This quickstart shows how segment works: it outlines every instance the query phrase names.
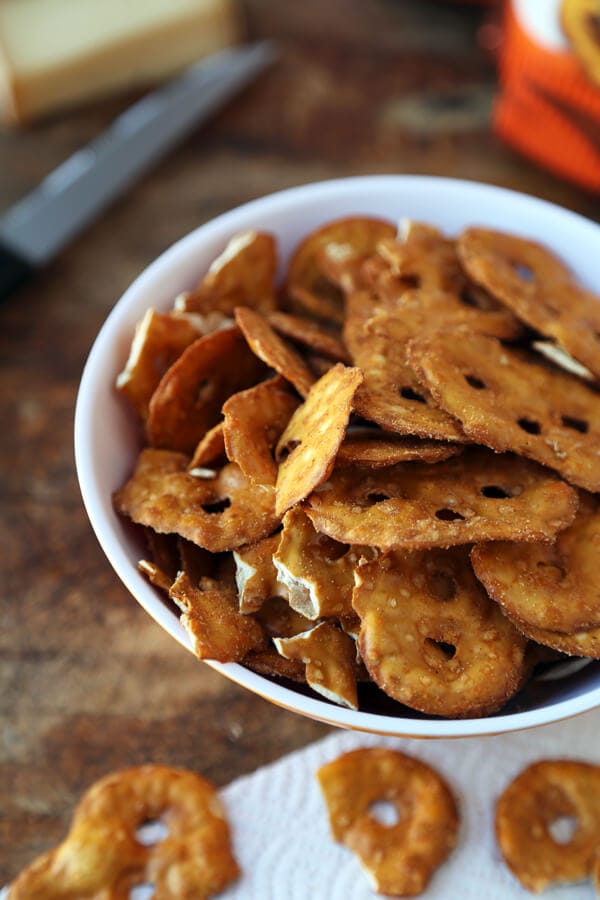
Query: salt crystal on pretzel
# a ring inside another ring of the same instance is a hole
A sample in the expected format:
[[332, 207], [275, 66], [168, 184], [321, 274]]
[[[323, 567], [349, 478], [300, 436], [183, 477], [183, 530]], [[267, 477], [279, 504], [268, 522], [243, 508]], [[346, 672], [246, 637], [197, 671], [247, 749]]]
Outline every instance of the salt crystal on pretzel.
[[236, 306], [248, 306], [263, 312], [274, 310], [277, 305], [274, 289], [274, 283], [277, 266], [277, 252], [274, 238], [271, 234], [248, 230], [236, 234], [229, 242], [224, 250], [211, 264], [208, 271], [195, 290], [186, 294], [178, 307], [205, 315], [217, 312], [232, 315]]
[[274, 531], [279, 521], [274, 508], [274, 491], [272, 487], [252, 484], [235, 464], [228, 464], [211, 479], [197, 479], [186, 471], [189, 460], [183, 454], [147, 448], [140, 453], [133, 476], [113, 497], [115, 510], [136, 522], [163, 533], [175, 533], [213, 552], [221, 552], [256, 542]]
[[556, 470], [573, 484], [591, 491], [600, 490], [600, 405], [597, 393], [574, 376], [532, 361], [530, 357], [509, 349], [495, 339], [466, 330], [454, 336], [442, 331], [429, 333], [412, 341], [409, 347], [409, 359], [420, 380], [443, 408], [457, 417], [469, 437], [498, 451], [510, 450], [531, 458]]
[[287, 597], [287, 588], [279, 579], [273, 560], [273, 556], [279, 544], [280, 534], [276, 533], [250, 546], [238, 548], [233, 554], [236, 567], [236, 581], [239, 598], [239, 608], [241, 613], [250, 613], [260, 609], [264, 602], [275, 596]]
[[334, 465], [336, 454], [343, 439], [350, 416], [354, 396], [363, 379], [362, 373], [356, 368], [345, 367], [339, 362], [312, 387], [304, 403], [294, 412], [277, 445], [276, 454], [279, 464], [276, 485], [276, 509], [278, 516], [304, 498], [328, 477]]
[[[230, 834], [223, 807], [215, 788], [201, 776], [189, 771], [154, 765], [145, 765], [108, 775], [90, 787], [77, 806], [67, 838], [59, 846], [40, 857], [18, 876], [10, 887], [10, 900], [29, 900], [114, 897], [128, 896], [130, 887], [143, 883], [153, 884], [156, 895], [168, 900], [185, 897], [205, 900], [219, 893], [240, 875], [240, 871], [232, 852]], [[137, 839], [136, 832], [145, 822], [162, 820], [168, 828], [167, 838], [153, 845], [145, 846]]]
[[431, 395], [418, 381], [406, 358], [406, 348], [416, 329], [409, 321], [383, 313], [368, 320], [363, 328], [361, 336], [351, 347], [353, 362], [364, 372], [364, 383], [357, 392], [354, 403], [355, 412], [369, 421], [373, 421], [388, 431], [441, 440], [466, 441], [465, 434], [456, 418], [440, 408]]
[[192, 582], [187, 574], [182, 572], [171, 587], [169, 596], [182, 611], [180, 621], [190, 637], [195, 655], [200, 659], [216, 660], [223, 663], [241, 661], [250, 651], [262, 649], [265, 645], [265, 636], [261, 626], [252, 616], [245, 616], [240, 613], [237, 606], [237, 597], [235, 591], [226, 589], [209, 579], [204, 579], [198, 587]]
[[570, 634], [577, 631], [600, 627], [600, 573], [598, 569], [597, 550], [600, 545], [600, 507], [598, 498], [582, 494], [576, 518], [572, 525], [560, 533], [553, 544], [526, 544], [500, 542], [475, 546], [471, 554], [471, 560], [476, 574], [490, 595], [511, 615], [538, 628]]
[[277, 466], [273, 458], [273, 449], [299, 404], [298, 399], [290, 393], [286, 382], [280, 375], [242, 392], [237, 393], [230, 397], [223, 407], [224, 421], [223, 425], [225, 445], [229, 459], [237, 463], [245, 474], [253, 481], [258, 483], [274, 485], [277, 477]]
[[306, 396], [315, 380], [312, 373], [303, 359], [296, 350], [282, 339], [271, 326], [266, 318], [250, 308], [238, 307], [235, 311], [236, 320], [244, 335], [249, 346], [254, 354], [290, 382], [302, 396]]
[[[356, 854], [375, 891], [390, 896], [415, 896], [425, 891], [435, 871], [446, 859], [456, 844], [459, 820], [456, 800], [444, 779], [428, 765], [399, 751], [380, 747], [352, 750], [318, 769], [317, 776], [328, 810], [330, 825], [334, 839]], [[393, 825], [379, 820], [373, 812], [379, 804], [392, 805], [397, 817]]]
[[333, 623], [323, 621], [309, 630], [290, 638], [275, 638], [274, 643], [279, 653], [286, 658], [300, 660], [306, 664], [306, 681], [311, 688], [333, 702], [357, 710], [358, 702], [356, 686], [356, 658], [354, 641]]
[[329, 359], [346, 363], [350, 362], [348, 352], [342, 342], [329, 330], [306, 318], [282, 312], [273, 312], [268, 317], [268, 321], [278, 333]]
[[482, 448], [468, 448], [462, 455], [433, 465], [422, 463], [402, 463], [388, 469], [371, 470], [348, 468], [336, 469], [324, 485], [308, 497], [303, 507], [318, 530], [343, 543], [370, 545], [385, 550], [397, 549], [410, 550], [439, 546], [443, 547], [483, 540], [507, 540], [530, 541], [550, 540], [573, 521], [578, 501], [576, 491], [547, 470], [535, 464], [508, 454], [498, 455]]
[[[539, 893], [549, 887], [574, 883], [590, 878], [598, 848], [598, 837], [600, 833], [600, 766], [573, 760], [559, 759], [536, 762], [525, 769], [509, 784], [498, 800], [495, 816], [496, 838], [504, 860], [523, 886], [534, 893]], [[556, 840], [552, 830], [558, 820], [575, 819], [576, 826], [568, 841]]]
[[553, 339], [579, 362], [600, 378], [600, 305], [598, 297], [581, 286], [567, 266], [547, 248], [530, 240], [483, 228], [467, 228], [458, 240], [458, 249], [463, 264], [468, 274], [514, 312], [518, 317], [535, 330]]
[[435, 463], [459, 454], [463, 449], [461, 445], [430, 441], [383, 431], [382, 429], [365, 427], [348, 428], [345, 438], [338, 451], [336, 458], [336, 467], [355, 466], [370, 468], [382, 468], [391, 466], [401, 462], [416, 461]]
[[239, 329], [233, 327], [201, 337], [188, 347], [163, 376], [150, 401], [146, 429], [148, 440], [151, 446], [191, 453], [205, 433], [219, 422], [222, 404], [232, 393], [244, 389], [257, 382], [264, 373], [264, 366], [249, 349]]
[[526, 641], [482, 588], [471, 570], [467, 548], [459, 547], [448, 550], [431, 550], [409, 554], [393, 553], [375, 561], [365, 563], [358, 568], [352, 603], [361, 620], [359, 646], [362, 659], [371, 677], [385, 693], [408, 706], [431, 715], [462, 717], [486, 714], [501, 707], [522, 685], [525, 672], [524, 658]]
[[193, 343], [202, 333], [188, 318], [171, 313], [161, 314], [149, 308], [136, 327], [128, 358], [124, 370], [117, 376], [116, 387], [127, 397], [142, 421], [147, 419], [149, 402], [163, 375], [189, 345]]
[[337, 542], [316, 531], [310, 520], [300, 508], [296, 507], [285, 514], [279, 542], [274, 551], [273, 560], [280, 582], [285, 585], [290, 606], [311, 620], [327, 617], [342, 617], [352, 615], [352, 592], [354, 584], [354, 571], [361, 557], [373, 558], [372, 548], [351, 547]]

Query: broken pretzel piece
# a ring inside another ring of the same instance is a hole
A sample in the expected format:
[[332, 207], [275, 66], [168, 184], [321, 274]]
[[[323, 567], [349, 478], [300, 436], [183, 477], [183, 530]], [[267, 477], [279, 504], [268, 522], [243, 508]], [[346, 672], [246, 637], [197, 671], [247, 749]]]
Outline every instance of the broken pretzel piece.
[[324, 621], [309, 630], [289, 638], [274, 638], [274, 643], [279, 653], [287, 659], [299, 660], [306, 664], [306, 681], [311, 688], [334, 703], [354, 709], [358, 709], [358, 702], [356, 686], [356, 653], [354, 640], [330, 621]]
[[224, 589], [210, 579], [203, 579], [199, 586], [194, 585], [185, 573], [181, 573], [171, 587], [169, 596], [175, 602], [182, 612], [180, 621], [191, 639], [193, 651], [198, 658], [218, 661], [223, 663], [241, 661], [249, 652], [263, 649], [266, 643], [265, 635], [261, 626], [253, 617], [241, 615], [237, 607], [236, 591]]

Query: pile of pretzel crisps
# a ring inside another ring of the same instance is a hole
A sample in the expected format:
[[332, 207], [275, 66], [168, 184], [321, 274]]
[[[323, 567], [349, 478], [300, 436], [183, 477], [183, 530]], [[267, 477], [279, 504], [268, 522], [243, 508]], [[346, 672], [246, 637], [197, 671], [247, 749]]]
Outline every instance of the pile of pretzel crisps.
[[400, 233], [392, 222], [359, 216], [333, 221], [307, 235], [294, 250], [280, 286], [276, 241], [268, 232], [237, 233], [194, 290], [177, 297], [170, 312], [148, 311], [136, 329], [128, 361], [116, 384], [143, 423], [146, 444], [129, 479], [114, 496], [115, 509], [145, 529], [148, 551], [138, 566], [177, 606], [198, 658], [240, 663], [262, 674], [304, 682], [327, 699], [358, 710], [357, 682], [372, 681], [393, 700], [429, 715], [472, 718], [497, 711], [525, 685], [537, 663], [570, 655], [600, 659], [600, 595], [594, 554], [600, 542], [600, 515], [595, 492], [600, 491], [600, 303], [553, 253], [530, 240], [472, 226], [453, 238], [426, 224], [406, 222]]

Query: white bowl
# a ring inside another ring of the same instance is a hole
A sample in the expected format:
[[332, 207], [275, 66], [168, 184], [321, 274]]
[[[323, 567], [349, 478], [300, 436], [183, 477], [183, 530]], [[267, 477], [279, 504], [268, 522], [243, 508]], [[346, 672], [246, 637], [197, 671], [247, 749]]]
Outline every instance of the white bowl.
[[[451, 235], [467, 225], [485, 225], [538, 239], [562, 255], [586, 285], [599, 292], [597, 261], [600, 254], [600, 227], [569, 211], [531, 197], [492, 186], [444, 178], [389, 175], [358, 177], [329, 181], [286, 190], [246, 204], [223, 215], [187, 235], [153, 262], [135, 281], [112, 310], [92, 348], [81, 381], [75, 417], [75, 446], [77, 470], [84, 503], [100, 544], [119, 577], [144, 609], [188, 651], [192, 647], [175, 611], [136, 569], [141, 547], [129, 528], [112, 510], [111, 495], [130, 475], [139, 447], [138, 430], [126, 405], [114, 390], [115, 377], [123, 366], [136, 323], [147, 308], [168, 309], [179, 292], [191, 288], [235, 232], [249, 228], [270, 231], [277, 236], [282, 262], [302, 236], [324, 222], [344, 215], [367, 214], [398, 220], [407, 217], [437, 225]], [[208, 664], [237, 683], [283, 707], [333, 725], [389, 735], [423, 737], [455, 737], [498, 733], [531, 727], [570, 717], [600, 705], [600, 662], [594, 662], [560, 680], [531, 682], [516, 700], [495, 715], [480, 719], [454, 720], [423, 716], [394, 703], [373, 706], [367, 711], [353, 711], [333, 705], [302, 688], [284, 686], [235, 664], [212, 663]]]

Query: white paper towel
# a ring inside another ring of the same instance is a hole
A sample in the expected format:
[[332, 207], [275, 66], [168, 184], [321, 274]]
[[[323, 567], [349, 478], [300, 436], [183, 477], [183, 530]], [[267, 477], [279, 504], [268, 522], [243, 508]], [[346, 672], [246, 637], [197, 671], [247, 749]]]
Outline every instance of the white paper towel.
[[[563, 757], [600, 763], [600, 710], [561, 723], [529, 731], [491, 737], [433, 741], [385, 738], [350, 732], [338, 732], [228, 785], [222, 792], [233, 831], [236, 855], [244, 873], [241, 879], [221, 895], [222, 900], [369, 900], [375, 897], [354, 855], [331, 839], [326, 810], [314, 773], [320, 766], [346, 751], [367, 746], [384, 746], [399, 749], [431, 764], [445, 777], [457, 796], [461, 812], [461, 825], [457, 848], [434, 876], [424, 896], [429, 900], [519, 900], [535, 896], [523, 889], [503, 863], [494, 841], [493, 818], [496, 799], [509, 782], [528, 764], [539, 759]], [[595, 896], [591, 883], [551, 890], [551, 900], [591, 900]]]

